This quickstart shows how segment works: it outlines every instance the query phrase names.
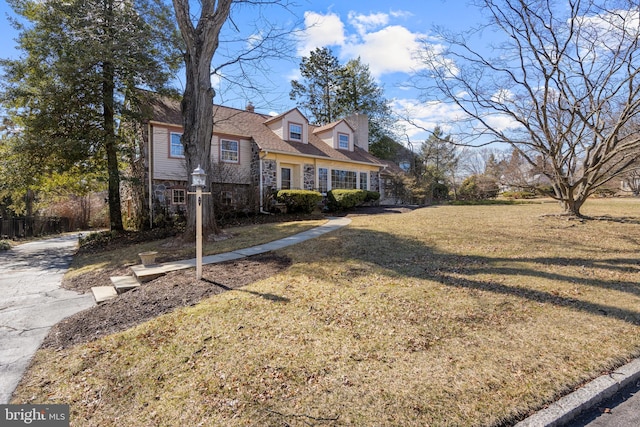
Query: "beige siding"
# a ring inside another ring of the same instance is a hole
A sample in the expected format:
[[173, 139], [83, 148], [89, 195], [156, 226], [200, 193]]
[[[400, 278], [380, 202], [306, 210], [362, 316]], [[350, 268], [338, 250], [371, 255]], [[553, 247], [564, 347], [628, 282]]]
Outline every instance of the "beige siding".
[[284, 140], [289, 140], [289, 123], [301, 125], [302, 129], [302, 137], [301, 142], [308, 143], [309, 139], [309, 127], [307, 119], [297, 110], [294, 109], [281, 117], [279, 120], [269, 123], [268, 127], [279, 137]]
[[170, 136], [171, 132], [181, 134], [180, 128], [172, 128], [154, 125], [153, 128], [153, 178], [159, 180], [188, 180], [188, 175], [186, 169], [186, 163], [184, 159], [170, 157]]
[[[230, 183], [247, 184], [251, 183], [251, 169], [252, 143], [248, 140], [233, 136], [224, 136], [214, 135], [212, 139], [211, 156], [213, 167], [214, 181], [224, 183]], [[238, 157], [238, 163], [226, 162], [221, 161], [221, 149], [220, 142], [222, 139], [234, 141], [237, 141], [239, 150]]]
[[347, 123], [342, 121], [335, 126], [329, 129], [316, 133], [316, 136], [320, 138], [323, 142], [335, 149], [339, 149], [339, 141], [338, 136], [340, 133], [349, 135], [349, 151], [354, 151], [354, 133]]

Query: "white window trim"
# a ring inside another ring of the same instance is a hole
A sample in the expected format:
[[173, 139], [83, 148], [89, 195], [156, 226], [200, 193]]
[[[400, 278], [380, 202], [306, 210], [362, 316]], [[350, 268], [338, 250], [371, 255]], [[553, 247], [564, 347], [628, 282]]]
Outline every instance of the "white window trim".
[[[303, 140], [304, 136], [304, 125], [299, 123], [292, 122], [288, 122], [288, 139], [292, 141], [300, 142]], [[292, 132], [291, 130], [292, 126], [299, 126], [300, 128], [300, 138], [296, 138], [292, 137]]]
[[[187, 194], [185, 189], [172, 189], [171, 192], [171, 204], [174, 205], [185, 205], [186, 203], [186, 198]], [[183, 201], [181, 202], [176, 202], [175, 196], [177, 192], [182, 192], [183, 194]]]
[[[341, 132], [339, 132], [338, 135], [338, 149], [343, 150], [348, 150], [350, 149], [350, 145], [351, 139], [349, 134]], [[346, 147], [342, 147], [341, 144], [341, 136], [345, 136], [346, 138], [347, 145]]]
[[[184, 147], [181, 142], [181, 138], [182, 134], [180, 133], [174, 132], [170, 132], [169, 139], [169, 153], [168, 153], [170, 158], [178, 158], [183, 159], [185, 158], [184, 151]], [[180, 145], [182, 153], [181, 155], [177, 155], [172, 153], [172, 149], [173, 145], [172, 141], [174, 135], [175, 135], [179, 137]]]
[[[230, 163], [239, 163], [240, 161], [240, 144], [238, 140], [234, 140], [225, 138], [221, 138], [220, 141], [220, 158], [221, 162]], [[223, 148], [223, 142], [232, 142], [236, 144], [236, 150], [228, 150]], [[224, 152], [235, 153], [236, 155], [236, 160], [231, 160], [225, 159], [223, 158], [223, 154]]]

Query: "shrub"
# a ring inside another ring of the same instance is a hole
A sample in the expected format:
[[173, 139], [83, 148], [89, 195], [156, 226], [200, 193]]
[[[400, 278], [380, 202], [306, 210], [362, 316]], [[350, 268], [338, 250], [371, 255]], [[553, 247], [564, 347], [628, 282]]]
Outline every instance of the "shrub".
[[285, 204], [287, 208], [287, 212], [292, 213], [298, 212], [307, 213], [312, 213], [322, 199], [321, 193], [309, 190], [279, 190], [276, 196], [277, 201]]
[[366, 203], [369, 202], [375, 202], [379, 200], [380, 198], [380, 194], [379, 192], [371, 191], [366, 191], [366, 194], [364, 202]]
[[433, 200], [437, 202], [440, 202], [448, 199], [449, 197], [449, 189], [447, 185], [442, 183], [435, 183], [433, 186], [432, 190]]
[[503, 197], [507, 198], [516, 199], [532, 199], [536, 197], [536, 193], [529, 191], [506, 191], [502, 193]]
[[354, 189], [335, 189], [328, 192], [327, 197], [329, 210], [334, 211], [341, 211], [350, 209], [365, 202], [367, 195], [367, 191]]
[[497, 180], [487, 176], [481, 175], [472, 175], [464, 180], [458, 192], [458, 197], [463, 200], [483, 200], [495, 198], [497, 195], [499, 190]]
[[11, 247], [11, 245], [9, 241], [5, 240], [0, 240], [0, 251], [5, 251], [10, 249]]
[[606, 188], [599, 188], [595, 190], [594, 195], [596, 197], [604, 198], [607, 197], [614, 197], [616, 194], [616, 192], [610, 189]]
[[553, 186], [549, 185], [538, 185], [540, 186], [536, 186], [535, 191], [537, 195], [544, 196], [544, 197], [553, 196], [555, 192], [554, 191]]

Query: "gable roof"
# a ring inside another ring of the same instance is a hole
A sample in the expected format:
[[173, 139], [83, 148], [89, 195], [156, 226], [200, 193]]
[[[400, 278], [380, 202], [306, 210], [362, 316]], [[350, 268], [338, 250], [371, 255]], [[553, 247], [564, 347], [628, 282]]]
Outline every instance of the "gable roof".
[[315, 127], [313, 131], [314, 134], [319, 134], [332, 129], [336, 127], [338, 125], [343, 122], [353, 131], [354, 130], [350, 123], [347, 121], [343, 119], [336, 121], [319, 127]]
[[[315, 133], [337, 125], [340, 121], [321, 127], [309, 125], [309, 139], [307, 143], [285, 141], [269, 128], [267, 124], [272, 123], [294, 109], [275, 117], [253, 112], [218, 105], [214, 105], [214, 122], [213, 133], [228, 136], [233, 136], [254, 141], [261, 151], [294, 155], [331, 160], [369, 164], [383, 167], [387, 164], [356, 145], [354, 151], [337, 150], [322, 141]], [[182, 118], [179, 99], [170, 98], [151, 92], [146, 92], [142, 108], [149, 121], [182, 127]]]

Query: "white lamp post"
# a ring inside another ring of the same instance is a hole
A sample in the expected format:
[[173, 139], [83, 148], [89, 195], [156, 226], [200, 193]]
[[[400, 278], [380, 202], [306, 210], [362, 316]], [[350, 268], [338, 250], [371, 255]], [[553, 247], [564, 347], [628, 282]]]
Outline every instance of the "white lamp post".
[[199, 165], [192, 173], [192, 186], [196, 189], [195, 193], [189, 193], [196, 195], [196, 204], [197, 202], [196, 211], [196, 277], [199, 281], [202, 277], [202, 197], [203, 193], [202, 191], [206, 185], [206, 173]]

